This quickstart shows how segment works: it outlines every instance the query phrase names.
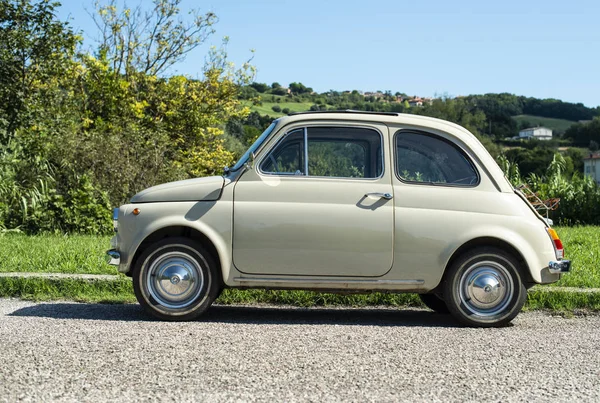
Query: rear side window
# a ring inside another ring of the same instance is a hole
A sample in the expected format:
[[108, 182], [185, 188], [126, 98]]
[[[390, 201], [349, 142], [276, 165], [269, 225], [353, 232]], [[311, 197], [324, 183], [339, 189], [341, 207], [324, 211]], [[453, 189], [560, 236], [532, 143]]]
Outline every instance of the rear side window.
[[476, 186], [479, 182], [479, 176], [474, 166], [467, 156], [459, 147], [447, 140], [431, 134], [409, 131], [398, 131], [395, 136], [395, 157], [396, 173], [401, 180], [414, 183], [447, 185], [452, 186]]

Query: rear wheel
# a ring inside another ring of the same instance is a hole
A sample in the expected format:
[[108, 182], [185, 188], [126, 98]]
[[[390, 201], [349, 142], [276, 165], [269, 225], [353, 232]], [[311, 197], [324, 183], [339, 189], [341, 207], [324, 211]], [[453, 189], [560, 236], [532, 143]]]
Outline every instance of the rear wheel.
[[197, 243], [187, 238], [167, 238], [147, 248], [137, 260], [133, 275], [133, 282], [135, 294], [137, 299], [147, 312], [160, 319], [178, 321], [192, 320], [198, 317], [207, 310], [219, 293], [220, 287], [220, 277], [216, 269], [212, 256], [208, 253]]
[[449, 312], [448, 308], [444, 300], [436, 294], [419, 294], [419, 296], [424, 305], [425, 305], [432, 310], [437, 313], [442, 314], [448, 314]]
[[478, 327], [497, 327], [506, 325], [519, 313], [526, 300], [527, 292], [520, 273], [521, 268], [519, 263], [513, 256], [500, 249], [487, 247], [478, 248], [466, 253], [457, 259], [449, 269], [444, 285], [444, 294], [447, 306], [450, 312], [457, 320], [466, 325]]

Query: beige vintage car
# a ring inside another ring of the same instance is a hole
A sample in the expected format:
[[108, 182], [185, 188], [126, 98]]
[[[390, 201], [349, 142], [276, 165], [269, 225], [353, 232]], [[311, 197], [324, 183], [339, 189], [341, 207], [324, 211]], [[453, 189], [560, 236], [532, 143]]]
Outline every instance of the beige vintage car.
[[160, 185], [144, 190], [115, 211], [115, 230], [109, 262], [132, 277], [137, 300], [155, 317], [170, 320], [191, 320], [205, 312], [224, 287], [237, 288], [302, 289], [332, 292], [407, 292], [420, 294], [422, 301], [436, 312], [452, 314], [458, 321], [471, 326], [501, 326], [511, 321], [523, 307], [530, 286], [555, 282], [570, 269], [570, 262], [563, 259], [563, 247], [556, 233], [520, 193], [507, 181], [498, 165], [474, 135], [454, 123], [416, 115], [346, 111], [296, 114], [275, 120], [233, 167], [222, 176], [199, 178]]

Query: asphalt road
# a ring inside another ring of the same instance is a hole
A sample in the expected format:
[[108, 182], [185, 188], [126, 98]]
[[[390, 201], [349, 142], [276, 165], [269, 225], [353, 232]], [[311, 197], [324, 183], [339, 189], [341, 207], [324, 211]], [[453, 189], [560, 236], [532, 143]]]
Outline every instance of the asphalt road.
[[600, 316], [566, 318], [540, 313], [522, 313], [510, 327], [499, 329], [474, 329], [459, 327], [447, 317], [420, 310], [372, 309], [306, 309], [262, 307], [213, 307], [201, 321], [186, 323], [166, 323], [149, 320], [137, 305], [108, 305], [65, 303], [34, 303], [0, 299], [0, 401], [123, 401], [156, 400], [189, 401], [478, 401], [598, 401], [600, 397]]

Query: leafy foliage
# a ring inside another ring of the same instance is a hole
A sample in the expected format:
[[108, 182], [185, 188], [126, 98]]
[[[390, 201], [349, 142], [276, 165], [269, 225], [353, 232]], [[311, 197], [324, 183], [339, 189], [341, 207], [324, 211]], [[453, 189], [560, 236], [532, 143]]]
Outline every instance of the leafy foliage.
[[96, 2], [97, 14], [96, 18], [102, 37], [94, 55], [75, 52], [80, 39], [67, 25], [55, 17], [57, 4], [42, 0], [0, 0], [0, 126], [0, 228], [21, 230], [28, 233], [47, 232], [76, 232], [99, 233], [110, 231], [110, 206], [119, 204], [141, 189], [167, 181], [217, 173], [234, 160], [234, 154], [226, 148], [223, 126], [229, 119], [243, 119], [249, 111], [238, 98], [239, 85], [250, 83], [255, 68], [247, 62], [237, 69], [227, 60], [227, 37], [220, 48], [213, 47], [208, 54], [201, 79], [196, 80], [183, 76], [162, 77], [162, 73], [205, 40], [212, 32], [215, 15], [193, 12], [193, 22], [187, 25], [179, 20], [178, 0], [155, 0], [151, 10], [117, 8], [117, 1]]
[[67, 23], [56, 20], [55, 16], [57, 4], [46, 0], [35, 3], [21, 0], [0, 0], [0, 143], [5, 144], [18, 128], [36, 122], [40, 117], [38, 113], [53, 105], [59, 88], [64, 85], [63, 78], [68, 75], [72, 67], [75, 48], [80, 39], [71, 29]]
[[600, 117], [596, 117], [591, 122], [583, 123], [578, 123], [570, 127], [566, 132], [564, 136], [566, 138], [572, 140], [574, 145], [582, 147], [588, 147], [598, 149], [598, 143], [600, 143]]
[[543, 200], [551, 198], [561, 198], [558, 210], [550, 212], [550, 218], [560, 225], [574, 225], [583, 224], [600, 225], [600, 188], [591, 177], [583, 177], [579, 171], [569, 173], [567, 161], [561, 154], [555, 153], [546, 171], [543, 175], [532, 173], [523, 179], [517, 166], [505, 157], [501, 157], [499, 162], [507, 177], [515, 185], [525, 183]]

